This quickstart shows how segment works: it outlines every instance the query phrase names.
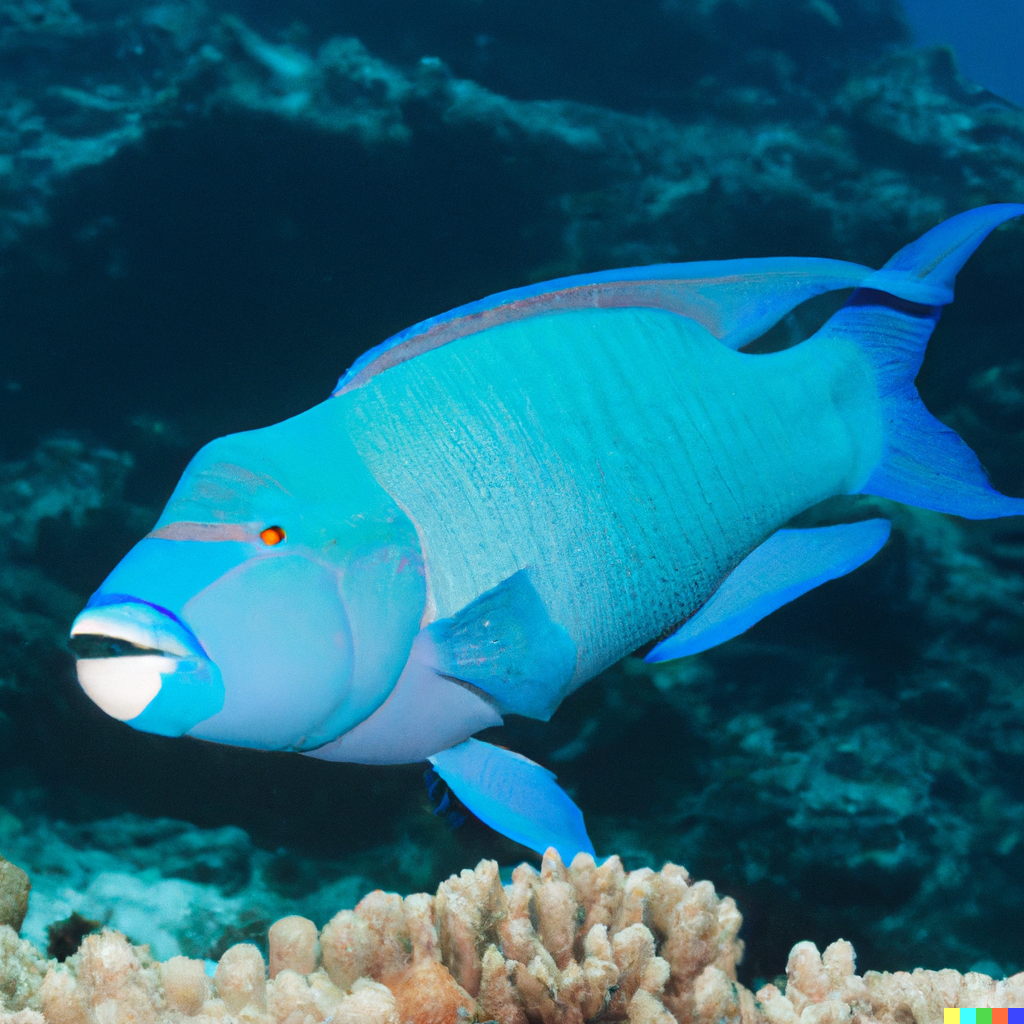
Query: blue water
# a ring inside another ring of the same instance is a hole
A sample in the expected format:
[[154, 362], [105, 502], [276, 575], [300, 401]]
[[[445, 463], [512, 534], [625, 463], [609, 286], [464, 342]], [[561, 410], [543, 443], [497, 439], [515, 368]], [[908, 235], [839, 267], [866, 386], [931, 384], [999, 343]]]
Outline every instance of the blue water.
[[945, 44], [953, 46], [964, 75], [1003, 97], [1024, 106], [1024, 2], [1020, 0], [974, 0], [968, 3], [963, 0], [903, 0], [918, 41], [927, 44]]

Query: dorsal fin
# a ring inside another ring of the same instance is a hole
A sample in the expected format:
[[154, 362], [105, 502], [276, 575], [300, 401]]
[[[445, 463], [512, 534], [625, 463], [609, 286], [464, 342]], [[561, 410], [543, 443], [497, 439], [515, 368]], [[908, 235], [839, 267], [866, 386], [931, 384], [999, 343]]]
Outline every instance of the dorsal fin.
[[754, 340], [800, 303], [823, 292], [854, 287], [874, 271], [858, 264], [827, 259], [774, 257], [656, 265], [572, 276], [501, 292], [428, 319], [400, 332], [360, 356], [339, 381], [333, 396], [357, 388], [383, 371], [457, 339], [503, 324], [549, 313], [597, 309], [640, 307], [666, 310], [694, 319], [730, 348], [737, 349]]

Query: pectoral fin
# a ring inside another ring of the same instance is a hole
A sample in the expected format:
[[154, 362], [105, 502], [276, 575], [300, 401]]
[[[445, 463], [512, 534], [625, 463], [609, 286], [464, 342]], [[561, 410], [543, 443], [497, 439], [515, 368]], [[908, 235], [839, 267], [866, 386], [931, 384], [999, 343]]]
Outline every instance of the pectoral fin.
[[551, 772], [519, 754], [475, 739], [470, 739], [428, 758], [436, 771], [464, 805], [491, 828], [539, 853], [554, 846], [566, 864], [579, 852], [595, 853], [587, 833], [581, 811], [557, 784]]
[[707, 602], [678, 631], [651, 650], [644, 659], [649, 662], [661, 662], [701, 652], [739, 635], [772, 612], [826, 581], [846, 575], [873, 557], [889, 538], [890, 525], [886, 520], [874, 519], [850, 524], [801, 530], [781, 529], [752, 552], [736, 567]]
[[425, 662], [440, 673], [470, 684], [492, 697], [502, 711], [547, 720], [565, 695], [575, 671], [577, 654], [575, 644], [567, 632], [551, 619], [526, 570], [521, 570], [485, 593], [450, 618], [435, 621], [424, 630], [432, 644], [423, 647]]

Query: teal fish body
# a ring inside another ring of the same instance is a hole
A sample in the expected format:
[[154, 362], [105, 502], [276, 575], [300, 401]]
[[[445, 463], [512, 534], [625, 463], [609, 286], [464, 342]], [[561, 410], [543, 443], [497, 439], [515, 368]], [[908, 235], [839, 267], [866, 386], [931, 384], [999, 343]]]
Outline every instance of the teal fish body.
[[[536, 850], [593, 851], [579, 811], [546, 770], [519, 755], [471, 738], [509, 713], [548, 719], [566, 695], [631, 651], [657, 640], [648, 660], [686, 656], [735, 636], [782, 604], [872, 558], [889, 535], [882, 519], [807, 531], [784, 528], [795, 515], [834, 494], [871, 493], [974, 518], [1021, 514], [1024, 502], [994, 492], [972, 452], [926, 411], [912, 385], [928, 339], [960, 267], [991, 229], [1024, 210], [1008, 204], [974, 210], [946, 222], [900, 252], [881, 271], [827, 260], [747, 260], [636, 269], [567, 279], [496, 296], [415, 326], [361, 357], [325, 403], [275, 426], [215, 440], [196, 454], [155, 527], [114, 570], [72, 626], [80, 683], [107, 713], [146, 731], [369, 764], [428, 760], [467, 806], [488, 824]], [[779, 353], [752, 355], [740, 350], [806, 297], [844, 286], [857, 290], [812, 339]]]
[[572, 674], [547, 696], [552, 711], [567, 692], [696, 611], [738, 561], [796, 514], [830, 495], [859, 490], [879, 458], [882, 440], [877, 396], [856, 347], [842, 340], [814, 342], [772, 355], [752, 356], [726, 348], [696, 322], [661, 310], [615, 309], [545, 315], [488, 329], [395, 367], [337, 398], [355, 445], [376, 479], [400, 501], [420, 530], [433, 615], [444, 620], [523, 569], [555, 623], [570, 635], [578, 655]]

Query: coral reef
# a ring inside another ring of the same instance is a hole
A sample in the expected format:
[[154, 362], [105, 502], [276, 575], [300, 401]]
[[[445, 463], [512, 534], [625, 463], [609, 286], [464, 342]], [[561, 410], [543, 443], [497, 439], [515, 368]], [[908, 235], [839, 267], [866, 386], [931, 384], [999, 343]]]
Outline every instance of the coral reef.
[[[10, 251], [3, 268], [13, 307], [11, 380], [22, 388], [4, 427], [20, 437], [30, 423], [99, 428], [110, 438], [132, 414], [204, 416], [198, 437], [278, 418], [320, 398], [327, 365], [335, 376], [364, 348], [418, 319], [503, 287], [561, 273], [637, 263], [801, 252], [871, 262], [884, 260], [910, 237], [965, 206], [1024, 196], [1024, 112], [960, 78], [949, 50], [908, 51], [896, 0], [660, 2], [642, 0], [626, 19], [607, 1], [589, 13], [582, 40], [574, 4], [449, 3], [428, 18], [419, 4], [345, 5], [320, 18], [309, 5], [257, 5], [242, 18], [232, 5], [197, 2], [56, 5], [51, 17], [25, 16], [26, 0], [0, 4], [0, 169], [0, 241]], [[276, 394], [296, 395], [286, 409], [256, 401], [226, 370], [243, 353], [278, 370]], [[66, 274], [78, 283], [52, 312], [20, 299]], [[1001, 264], [1004, 280], [1022, 268], [1018, 246], [997, 259], [977, 258], [980, 276]], [[283, 336], [295, 341], [292, 359], [272, 360]], [[117, 367], [135, 367], [128, 400]], [[68, 357], [57, 374], [46, 353], [56, 348]], [[216, 303], [180, 307], [183, 293]]]
[[568, 868], [549, 850], [539, 872], [525, 864], [515, 869], [510, 885], [502, 886], [496, 863], [486, 861], [443, 882], [435, 896], [371, 892], [351, 911], [340, 911], [319, 933], [313, 921], [294, 915], [275, 922], [269, 933], [269, 967], [257, 947], [243, 942], [227, 949], [211, 972], [203, 961], [176, 955], [162, 963], [112, 929], [88, 936], [63, 965], [44, 961], [9, 929], [0, 928], [0, 1024], [115, 1024], [243, 1020], [256, 1024], [472, 1024], [583, 1024], [589, 1022], [656, 1024], [844, 1024], [855, 1016], [859, 1022], [935, 1024], [945, 1006], [1003, 1006], [1024, 1004], [1024, 974], [998, 982], [978, 973], [963, 976], [952, 970], [856, 974], [852, 945], [836, 940], [821, 954], [811, 941], [797, 944], [789, 956], [784, 987], [769, 983], [754, 994], [736, 980], [736, 965], [744, 950], [736, 935], [742, 920], [731, 898], [720, 899], [709, 882], [692, 882], [683, 867], [625, 872], [616, 856], [599, 865], [581, 853]]
[[[373, 881], [356, 873], [330, 872], [325, 864], [308, 884], [287, 884], [288, 859], [255, 849], [249, 837], [238, 828], [199, 830], [183, 822], [125, 816], [77, 826], [31, 818], [21, 821], [0, 810], [0, 831], [9, 852], [31, 867], [33, 888], [29, 911], [20, 931], [41, 949], [51, 948], [62, 959], [76, 948], [81, 935], [96, 921], [127, 934], [137, 944], [146, 944], [161, 961], [182, 954], [201, 959], [218, 957], [229, 946], [242, 940], [255, 941], [265, 948], [268, 924], [292, 911], [323, 922], [340, 907], [350, 907]], [[66, 939], [56, 921], [71, 929]]]
[[[522, 25], [499, 34], [486, 25], [495, 15], [452, 3], [447, 14], [459, 23], [447, 37], [436, 17], [403, 34], [419, 39], [418, 51], [394, 45], [399, 25], [352, 9], [302, 33], [278, 24], [254, 25], [199, 2], [128, 7], [113, 17], [97, 4], [85, 19], [62, 4], [48, 17], [26, 18], [24, 0], [10, 0], [2, 6], [10, 27], [0, 34], [0, 53], [8, 58], [3, 114], [0, 244], [14, 242], [29, 224], [45, 223], [49, 198], [75, 172], [107, 162], [163, 126], [217, 112], [236, 117], [245, 112], [374, 146], [409, 146], [421, 135], [458, 150], [472, 131], [476, 148], [543, 164], [547, 212], [562, 217], [568, 249], [553, 257], [569, 264], [680, 258], [714, 232], [716, 243], [782, 208], [789, 223], [834, 247], [860, 243], [887, 255], [898, 230], [916, 232], [965, 203], [1020, 197], [1023, 165], [1021, 111], [959, 78], [949, 50], [891, 52], [907, 35], [897, 4], [847, 0], [837, 8], [786, 1], [773, 4], [771, 20], [790, 25], [784, 34], [732, 3], [647, 4], [620, 29], [607, 18], [583, 57], [573, 36], [572, 79], [557, 72], [567, 58], [524, 52], [532, 4], [515, 12]], [[929, 177], [911, 175], [901, 154], [926, 147], [934, 160]], [[569, 32], [544, 34], [547, 46], [569, 47]], [[28, 53], [48, 64], [20, 76]], [[523, 60], [536, 67], [524, 95]], [[626, 59], [607, 59], [608, 47], [630, 52]], [[708, 219], [707, 200], [714, 200], [719, 215]], [[483, 39], [467, 54], [465, 38]]]

